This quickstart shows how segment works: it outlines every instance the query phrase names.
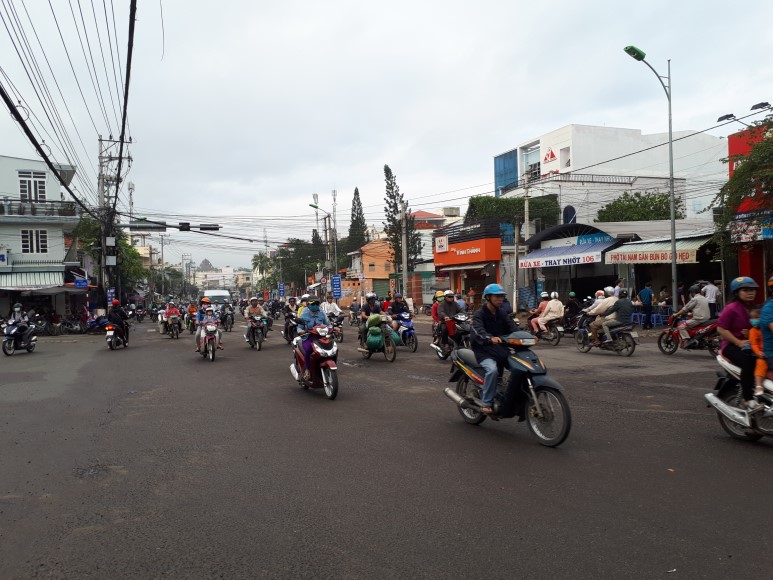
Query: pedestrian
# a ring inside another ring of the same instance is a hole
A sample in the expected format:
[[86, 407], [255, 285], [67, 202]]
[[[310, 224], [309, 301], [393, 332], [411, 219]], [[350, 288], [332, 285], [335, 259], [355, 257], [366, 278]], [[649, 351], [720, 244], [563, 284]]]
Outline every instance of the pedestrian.
[[623, 284], [623, 280], [621, 279], [617, 279], [614, 285], [614, 295], [615, 297], [619, 297], [620, 291], [622, 290]]
[[702, 293], [706, 298], [709, 305], [710, 313], [711, 318], [715, 318], [717, 310], [717, 297], [719, 290], [717, 286], [710, 280], [702, 289]]
[[653, 303], [654, 293], [652, 289], [652, 282], [647, 282], [642, 290], [638, 293], [638, 297], [641, 302], [642, 314], [642, 328], [645, 330], [653, 328], [652, 319]]
[[456, 301], [459, 305], [461, 309], [462, 313], [467, 311], [467, 304], [460, 293], [456, 293]]

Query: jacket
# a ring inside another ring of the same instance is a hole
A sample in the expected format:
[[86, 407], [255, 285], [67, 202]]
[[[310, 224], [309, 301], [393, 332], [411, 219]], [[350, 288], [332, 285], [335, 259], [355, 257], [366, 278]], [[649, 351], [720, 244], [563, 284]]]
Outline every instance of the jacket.
[[449, 303], [445, 299], [438, 303], [438, 310], [437, 310], [440, 320], [444, 320], [444, 317], [452, 318], [461, 311], [461, 309], [455, 300]]
[[564, 313], [564, 305], [560, 300], [556, 299], [551, 299], [547, 304], [541, 315], [542, 319], [552, 320], [557, 319], [563, 317]]
[[634, 309], [632, 301], [628, 298], [620, 298], [612, 306], [604, 315], [607, 320], [614, 319], [624, 324], [631, 320]]
[[588, 312], [589, 315], [601, 316], [605, 316], [605, 314], [614, 304], [618, 299], [616, 296], [611, 296], [606, 298], [597, 304], [591, 307], [591, 308]]
[[693, 313], [693, 320], [700, 323], [707, 322], [710, 318], [710, 310], [708, 300], [703, 296], [697, 293], [684, 307], [685, 311]]
[[324, 311], [320, 309], [316, 313], [311, 311], [309, 308], [305, 308], [298, 322], [299, 329], [308, 330], [314, 327], [314, 326], [322, 324], [328, 326], [330, 323]]
[[499, 361], [505, 360], [509, 352], [506, 347], [491, 342], [492, 337], [501, 337], [516, 332], [518, 328], [514, 321], [499, 307], [495, 313], [491, 313], [487, 305], [480, 308], [474, 313], [471, 331], [472, 349], [478, 359], [489, 358]]

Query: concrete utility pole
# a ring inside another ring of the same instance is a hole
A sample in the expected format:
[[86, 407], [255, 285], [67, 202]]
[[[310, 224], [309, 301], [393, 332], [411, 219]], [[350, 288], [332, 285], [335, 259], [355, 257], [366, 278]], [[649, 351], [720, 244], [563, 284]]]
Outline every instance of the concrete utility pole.
[[332, 192], [333, 200], [333, 214], [332, 221], [333, 219], [332, 231], [334, 263], [334, 272], [332, 273], [338, 274], [337, 249], [337, 222], [336, 218], [337, 198], [337, 190], [334, 189]]
[[407, 298], [408, 286], [408, 244], [407, 227], [408, 223], [407, 206], [407, 202], [403, 201], [401, 209], [402, 251], [402, 280], [403, 292]]
[[165, 295], [165, 266], [164, 251], [165, 237], [169, 237], [164, 234], [159, 234], [161, 241], [161, 292], [162, 296]]
[[98, 149], [99, 153], [98, 158], [99, 173], [98, 178], [98, 191], [99, 213], [101, 220], [101, 245], [100, 268], [100, 282], [105, 292], [107, 288], [106, 267], [106, 247], [105, 240], [107, 233], [105, 222], [107, 218], [105, 199], [105, 177], [107, 158], [106, 158], [101, 135], [98, 135]]

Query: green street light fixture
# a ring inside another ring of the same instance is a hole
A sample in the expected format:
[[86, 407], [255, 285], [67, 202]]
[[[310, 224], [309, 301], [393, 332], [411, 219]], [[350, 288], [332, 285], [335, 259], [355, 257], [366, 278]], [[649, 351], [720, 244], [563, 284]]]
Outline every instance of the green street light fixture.
[[[644, 63], [653, 71], [664, 90], [668, 101], [668, 121], [669, 165], [669, 182], [670, 204], [671, 238], [671, 263], [672, 285], [672, 306], [675, 312], [678, 308], [677, 293], [677, 264], [676, 241], [675, 212], [674, 178], [673, 159], [672, 103], [672, 88], [670, 64], [670, 59], [668, 59], [668, 74], [664, 77], [659, 74], [645, 59], [647, 53], [636, 47], [631, 45], [624, 48], [624, 52], [636, 60]], [[667, 83], [663, 81], [666, 79]]]

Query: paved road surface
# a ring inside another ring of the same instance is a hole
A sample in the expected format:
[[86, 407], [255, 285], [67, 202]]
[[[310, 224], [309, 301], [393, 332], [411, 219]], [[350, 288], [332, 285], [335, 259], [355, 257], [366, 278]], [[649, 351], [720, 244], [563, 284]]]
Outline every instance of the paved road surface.
[[126, 351], [109, 352], [102, 337], [42, 338], [37, 352], [0, 360], [0, 578], [718, 578], [770, 576], [765, 551], [771, 513], [765, 494], [773, 477], [772, 442], [742, 443], [728, 439], [700, 397], [713, 385], [715, 365], [705, 352], [662, 356], [650, 339], [629, 360], [601, 351], [582, 355], [570, 344], [537, 347], [555, 377], [565, 385], [575, 421], [569, 440], [559, 450], [540, 447], [522, 425], [509, 420], [475, 427], [462, 423], [453, 404], [441, 394], [448, 377], [448, 363], [438, 361], [424, 342], [416, 354], [401, 350], [394, 365], [377, 356], [366, 362], [355, 351], [351, 332], [341, 346], [340, 396], [332, 403], [317, 392], [302, 392], [289, 376], [290, 351], [274, 333], [262, 352], [249, 351], [236, 333], [227, 336], [225, 352], [212, 364], [194, 355], [189, 337], [174, 342], [151, 331], [145, 322]]

